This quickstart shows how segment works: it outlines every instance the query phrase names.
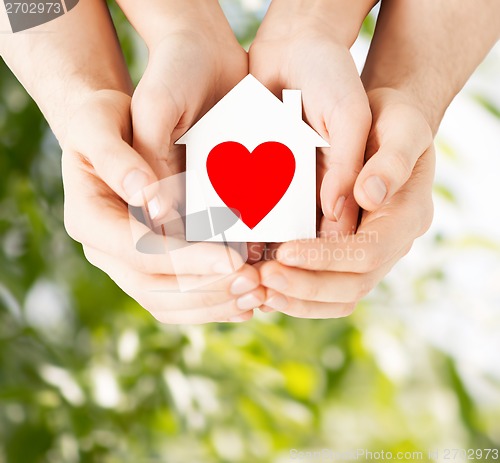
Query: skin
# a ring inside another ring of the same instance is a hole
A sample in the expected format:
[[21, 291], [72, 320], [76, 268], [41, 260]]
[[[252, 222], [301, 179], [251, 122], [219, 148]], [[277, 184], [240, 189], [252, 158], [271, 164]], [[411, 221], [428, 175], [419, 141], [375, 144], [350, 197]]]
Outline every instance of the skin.
[[434, 172], [434, 153], [431, 131], [422, 115], [414, 108], [400, 92], [390, 89], [378, 89], [368, 93], [373, 121], [367, 144], [367, 161], [395, 148], [419, 159], [408, 182], [383, 206], [373, 211], [363, 211], [356, 234], [348, 235], [327, 231], [320, 238], [311, 241], [286, 243], [277, 248], [274, 260], [263, 263], [260, 268], [263, 285], [268, 288], [265, 311], [276, 310], [295, 317], [308, 318], [336, 318], [350, 315], [361, 298], [365, 297], [404, 255], [409, 251], [414, 240], [427, 230], [432, 220], [432, 184]]
[[[13, 34], [0, 34], [0, 55], [38, 105], [61, 144], [65, 142], [67, 123], [74, 111], [78, 108], [95, 92], [103, 88], [119, 90], [130, 95], [133, 89], [115, 32], [111, 22], [108, 10], [101, 0], [86, 0], [77, 8], [78, 13], [71, 12], [56, 20], [21, 33]], [[3, 5], [0, 9], [0, 25], [2, 31], [11, 29]], [[103, 62], [110, 64], [105, 67], [101, 66]]]
[[355, 2], [321, 1], [307, 2], [303, 1], [273, 0], [250, 50], [250, 72], [279, 96], [283, 88], [299, 88], [302, 92], [305, 120], [330, 143], [331, 148], [322, 150], [318, 160], [319, 212], [329, 220], [329, 228], [340, 232], [351, 233], [355, 231], [359, 210], [352, 193], [356, 178], [363, 165], [364, 152], [371, 121], [371, 115], [368, 100], [349, 50], [357, 36], [363, 20], [374, 4], [373, 0]]
[[[269, 289], [265, 310], [278, 310], [296, 317], [326, 318], [350, 315], [359, 301], [389, 272], [392, 267], [411, 247], [413, 241], [429, 227], [433, 211], [431, 193], [434, 164], [433, 138], [447, 107], [494, 43], [500, 38], [500, 3], [488, 0], [473, 2], [447, 2], [443, 0], [411, 0], [407, 1], [383, 0], [375, 34], [362, 77], [369, 99], [373, 120], [366, 148], [366, 163], [355, 181], [354, 194], [357, 203], [364, 209], [357, 232], [346, 241], [331, 236], [304, 243], [287, 243], [278, 248], [275, 261], [264, 263], [260, 268], [263, 284]], [[366, 191], [365, 182], [372, 176], [378, 177], [384, 188], [381, 201], [374, 201]], [[336, 260], [335, 255], [348, 257]], [[364, 258], [348, 258], [357, 255]]]
[[[132, 146], [131, 84], [107, 9], [100, 0], [89, 0], [79, 4], [72, 12], [50, 23], [51, 34], [6, 34], [1, 36], [0, 49], [3, 57], [39, 105], [63, 147], [62, 165], [65, 194], [65, 225], [70, 236], [83, 245], [84, 252], [89, 261], [107, 273], [125, 292], [138, 301], [160, 321], [167, 323], [203, 323], [211, 321], [245, 321], [253, 315], [252, 309], [262, 304], [265, 294], [256, 269], [242, 262], [239, 253], [229, 250], [238, 272], [229, 274], [219, 264], [227, 261], [227, 251], [220, 246], [205, 244], [195, 251], [204, 255], [202, 260], [188, 247], [177, 256], [181, 266], [174, 269], [186, 279], [203, 288], [204, 292], [180, 293], [172, 262], [163, 255], [145, 255], [136, 250], [132, 236], [144, 234], [150, 229], [136, 221], [130, 222], [127, 203], [143, 206], [143, 198], [136, 193], [165, 175], [163, 158], [157, 163], [146, 161], [148, 154], [140, 152]], [[221, 61], [216, 63], [208, 56], [203, 63], [205, 70], [201, 77], [210, 82], [199, 91], [196, 87], [199, 82], [193, 80], [182, 95], [195, 97], [193, 105], [182, 109], [187, 125], [222, 92], [227, 91], [239, 75], [219, 86]], [[181, 67], [202, 57], [191, 40], [186, 43], [180, 31], [173, 31], [167, 38], [178, 37], [178, 43], [168, 40], [158, 42], [150, 66], [155, 66], [165, 58], [164, 53]], [[141, 105], [150, 110], [155, 86], [149, 80], [150, 68], [136, 100], [136, 120], [141, 118]], [[156, 216], [162, 217], [172, 206], [168, 198], [162, 198], [163, 203], [155, 205]], [[246, 52], [238, 50], [242, 75], [246, 73]], [[145, 199], [151, 206], [158, 197], [153, 186]], [[177, 52], [179, 57], [171, 56], [182, 45], [185, 53]], [[165, 69], [154, 67], [155, 72], [163, 73]], [[181, 77], [170, 85], [180, 85]], [[138, 145], [142, 148], [139, 128]], [[215, 43], [210, 53], [217, 53]], [[103, 68], [102, 61], [112, 64]], [[164, 87], [163, 94], [169, 93], [168, 87]], [[155, 102], [162, 99], [155, 95]]]
[[[428, 228], [432, 215], [431, 189], [434, 166], [432, 138], [448, 104], [498, 37], [500, 6], [495, 0], [454, 3], [443, 0], [384, 0], [376, 33], [361, 84], [348, 50], [373, 2], [305, 1], [274, 0], [248, 57], [238, 44], [215, 0], [150, 0], [147, 8], [133, 0], [119, 0], [120, 5], [148, 46], [150, 57], [147, 69], [132, 98], [130, 81], [108, 13], [101, 0], [88, 0], [51, 24], [52, 35], [5, 34], [0, 37], [0, 53], [42, 109], [63, 147], [63, 173], [65, 190], [65, 221], [69, 234], [83, 245], [85, 255], [163, 323], [203, 323], [213, 321], [243, 321], [252, 318], [253, 308], [265, 303], [264, 310], [279, 310], [292, 316], [321, 318], [344, 316], [352, 312], [357, 301], [371, 289], [410, 248], [413, 240]], [[228, 257], [220, 246], [205, 243], [195, 251], [185, 247], [177, 273], [204, 288], [204, 292], [180, 293], [172, 262], [166, 257], [136, 252], [132, 237], [149, 231], [143, 224], [129, 220], [127, 203], [147, 208], [153, 227], [173, 212], [174, 198], [162, 196], [153, 185], [143, 196], [136, 194], [156, 181], [182, 171], [184, 153], [171, 144], [246, 74], [249, 70], [278, 94], [283, 87], [302, 88], [306, 120], [331, 142], [332, 149], [319, 157], [319, 208], [323, 213], [319, 223], [320, 239], [271, 248], [272, 260], [252, 266], [242, 262], [238, 252], [229, 251], [239, 270], [227, 276], [218, 265]], [[383, 191], [376, 202], [365, 182], [374, 175]], [[355, 234], [359, 203], [365, 209]], [[461, 36], [454, 33], [459, 23]]]
[[[161, 179], [185, 171], [185, 148], [173, 144], [178, 138], [244, 77], [248, 74], [248, 56], [236, 39], [217, 1], [190, 0], [181, 4], [176, 1], [151, 1], [146, 8], [133, 0], [118, 0], [120, 6], [147, 45], [150, 54], [147, 68], [133, 95], [132, 104], [133, 146], [149, 163]], [[247, 291], [232, 295], [229, 305], [234, 308], [243, 307], [228, 315], [215, 318], [205, 310], [200, 310], [198, 317], [186, 318], [186, 322], [226, 320], [243, 321], [250, 319], [253, 315], [252, 309], [261, 305], [266, 292], [261, 286], [257, 269], [245, 264], [237, 278], [239, 287]], [[200, 273], [206, 252], [199, 248], [190, 258], [194, 265], [193, 273]], [[226, 285], [226, 300], [230, 290], [231, 280]], [[207, 305], [200, 301], [198, 306], [203, 309]], [[241, 260], [240, 256], [232, 256], [235, 261]], [[190, 304], [186, 301], [183, 308], [188, 309]], [[171, 271], [169, 277], [176, 279]]]
[[[65, 194], [65, 224], [69, 235], [82, 244], [86, 259], [106, 273], [128, 294], [142, 305], [159, 321], [164, 323], [195, 324], [216, 321], [245, 321], [253, 315], [250, 310], [263, 302], [265, 294], [256, 269], [244, 263], [237, 252], [230, 250], [231, 259], [239, 271], [226, 275], [225, 271], [218, 270], [218, 264], [228, 261], [225, 248], [214, 244], [202, 244], [195, 248], [189, 246], [182, 249], [176, 257], [176, 268], [166, 254], [145, 254], [136, 250], [133, 237], [145, 235], [149, 230], [145, 225], [130, 219], [127, 205], [101, 178], [90, 160], [102, 153], [108, 153], [106, 164], [112, 174], [113, 166], [117, 164], [116, 155], [122, 161], [137, 154], [129, 144], [131, 133], [130, 108], [130, 96], [116, 91], [103, 90], [98, 92], [82, 106], [74, 116], [68, 130], [68, 137], [63, 154], [63, 175]], [[180, 293], [177, 275], [181, 275], [185, 280], [195, 283], [202, 291]], [[204, 259], [199, 259], [200, 252]]]

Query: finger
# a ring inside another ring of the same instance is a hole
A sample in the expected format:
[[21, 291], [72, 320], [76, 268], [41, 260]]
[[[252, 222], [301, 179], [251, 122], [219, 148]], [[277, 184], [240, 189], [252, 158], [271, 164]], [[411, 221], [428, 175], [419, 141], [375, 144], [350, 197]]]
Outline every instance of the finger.
[[276, 310], [264, 304], [260, 307], [259, 308], [260, 311], [264, 313], [271, 313], [276, 312]]
[[[158, 178], [144, 158], [128, 144], [126, 140], [130, 134], [130, 97], [115, 91], [103, 94], [98, 102], [93, 101], [92, 117], [89, 117], [88, 108], [84, 107], [78, 112], [72, 120], [70, 130], [71, 136], [64, 152], [71, 152], [82, 158], [81, 167], [94, 172], [118, 195], [125, 201], [135, 206], [143, 206], [144, 198], [141, 193], [147, 187], [157, 182]], [[146, 199], [152, 219], [159, 214], [162, 208], [168, 209], [169, 205], [165, 201], [155, 194], [154, 188], [149, 188]]]
[[320, 319], [341, 318], [351, 315], [357, 305], [354, 303], [331, 303], [310, 301], [306, 301], [290, 297], [286, 297], [281, 294], [271, 290], [270, 289], [268, 299], [265, 303], [264, 307], [271, 307], [269, 308], [280, 307], [275, 309], [287, 315], [298, 318]]
[[[331, 148], [323, 160], [325, 172], [320, 191], [321, 204], [324, 216], [331, 221], [338, 221], [345, 214], [344, 231], [350, 232], [356, 224], [358, 215], [358, 209], [356, 203], [347, 201], [353, 193], [355, 181], [363, 165], [366, 142], [371, 124], [371, 113], [368, 100], [355, 65], [349, 53], [342, 55], [340, 70], [336, 67], [328, 66], [328, 74], [323, 76], [324, 84], [319, 87], [321, 91], [315, 90], [314, 96], [318, 99], [316, 106], [320, 108], [325, 127], [327, 131]], [[336, 82], [336, 86], [329, 85], [325, 80]]]
[[[357, 203], [353, 199], [353, 190], [356, 179], [363, 166], [366, 143], [371, 124], [371, 113], [367, 96], [350, 55], [346, 52], [339, 70], [329, 65], [315, 88], [306, 87], [304, 91], [304, 106], [306, 117], [320, 133], [325, 130], [331, 148], [320, 150], [318, 167], [319, 165], [320, 203], [324, 217], [329, 221], [338, 223], [332, 228], [345, 233], [351, 233], [356, 228], [359, 210]], [[321, 117], [321, 123], [317, 119], [318, 113]]]
[[324, 160], [326, 171], [321, 184], [320, 195], [323, 214], [328, 220], [338, 222], [344, 216], [344, 231], [351, 230], [353, 225], [357, 222], [358, 210], [357, 204], [353, 201], [347, 201], [353, 194], [354, 185], [357, 177], [363, 166], [366, 143], [371, 123], [371, 114], [366, 96], [360, 83], [359, 94], [356, 93], [337, 104], [326, 122], [328, 130], [331, 147]]
[[[238, 271], [228, 275], [213, 274], [207, 275], [154, 275], [144, 274], [127, 266], [123, 261], [95, 249], [84, 246], [85, 257], [92, 264], [127, 286], [135, 287], [141, 290], [156, 293], [164, 293], [168, 296], [169, 306], [172, 310], [193, 307], [206, 307], [223, 303], [231, 299], [240, 298], [260, 288], [260, 277], [256, 269], [249, 265], [242, 266]], [[252, 303], [243, 304], [248, 298], [242, 300], [241, 309], [247, 310], [254, 307]], [[184, 286], [193, 290], [183, 290]]]
[[[397, 255], [387, 264], [371, 274], [362, 275], [331, 272], [315, 272], [286, 268], [282, 269], [284, 274], [288, 276], [290, 283], [283, 292], [279, 292], [274, 289], [267, 288], [267, 298], [261, 310], [266, 311], [279, 311], [295, 317], [324, 319], [325, 318], [337, 318], [347, 316], [353, 312], [358, 301], [365, 297], [390, 271], [397, 262], [411, 250], [411, 243]], [[278, 273], [272, 268], [269, 276], [262, 275], [263, 284], [275, 284]], [[263, 269], [266, 274], [270, 269]]]
[[[393, 224], [382, 217], [372, 222], [369, 232], [359, 232], [353, 236], [338, 234], [305, 242], [292, 242], [284, 244], [277, 252], [278, 261], [284, 265], [310, 270], [360, 273], [367, 273], [375, 270], [386, 262], [402, 247], [401, 238], [397, 233], [391, 232], [390, 228]], [[412, 237], [414, 230], [409, 230]], [[400, 229], [399, 233], [406, 233]], [[406, 235], [403, 239], [406, 244]]]
[[235, 308], [233, 300], [219, 305], [206, 308], [200, 308], [181, 311], [177, 311], [159, 310], [150, 312], [155, 319], [161, 323], [166, 324], [203, 324], [217, 322], [229, 322], [238, 323], [250, 320], [254, 314], [253, 309], [242, 313], [242, 311]]
[[239, 323], [248, 321], [252, 319], [254, 315], [254, 309], [252, 309], [240, 315], [232, 316], [226, 320], [228, 321], [226, 322], [235, 323]]
[[431, 129], [417, 110], [407, 105], [399, 104], [393, 104], [380, 109], [376, 108], [376, 124], [373, 129], [372, 137], [377, 139], [378, 146], [375, 153], [368, 153], [369, 159], [357, 178], [354, 191], [357, 202], [364, 210], [374, 210], [389, 200], [409, 179], [417, 161], [432, 143], [432, 134]]
[[348, 235], [356, 233], [359, 211], [359, 207], [352, 193], [350, 196], [346, 198], [344, 205], [344, 212], [338, 221], [334, 221], [330, 220], [326, 217], [321, 217], [320, 222], [318, 236], [328, 236], [334, 233], [341, 235]]
[[[307, 122], [331, 144], [330, 150], [323, 150], [319, 156], [321, 168], [318, 173], [321, 184], [320, 195], [323, 213], [329, 220], [338, 222], [345, 214], [344, 220], [336, 227], [345, 232], [351, 232], [356, 225], [358, 216], [358, 208], [355, 202], [347, 200], [352, 196], [356, 178], [363, 165], [366, 141], [371, 124], [371, 114], [368, 100], [354, 63], [347, 50], [341, 50], [336, 46], [324, 41], [319, 49], [316, 42], [311, 49], [309, 43], [305, 42], [299, 45], [287, 63], [286, 74], [279, 66], [282, 50], [274, 48], [271, 44], [256, 44], [250, 50], [250, 70], [262, 83], [278, 96], [283, 88], [298, 88], [302, 90], [305, 117]], [[335, 57], [336, 64], [332, 66], [332, 60], [323, 60], [324, 56]], [[317, 59], [320, 52], [321, 59]]]
[[154, 243], [155, 254], [140, 252], [136, 246], [137, 241], [151, 232], [148, 227], [129, 216], [127, 206], [114, 196], [107, 186], [91, 173], [81, 171], [77, 157], [68, 155], [63, 160], [65, 199], [65, 225], [68, 233], [72, 238], [81, 243], [127, 262], [129, 266], [144, 273], [155, 274], [192, 274], [231, 273], [243, 265], [243, 259], [237, 251], [223, 244], [213, 243], [187, 243], [185, 240], [168, 236], [158, 235]]
[[347, 303], [357, 301], [366, 296], [390, 270], [401, 256], [399, 254], [375, 271], [364, 274], [339, 272], [317, 271], [312, 271], [285, 266], [275, 261], [266, 262], [260, 269], [262, 285], [270, 289], [277, 291], [285, 296], [309, 301], [324, 302]]
[[201, 68], [207, 57], [199, 56], [201, 51], [196, 50], [192, 52], [195, 56], [187, 56], [179, 52], [178, 44], [172, 43], [172, 45], [167, 44], [152, 52], [145, 72], [134, 94], [132, 101], [132, 116], [134, 136], [134, 146], [150, 163], [159, 169], [161, 176], [166, 176], [178, 170], [172, 167], [171, 151], [175, 140], [191, 126], [204, 103], [205, 83], [200, 83], [198, 74], [193, 73], [192, 63], [197, 63]]
[[427, 230], [432, 216], [432, 202], [431, 195], [432, 175], [423, 175], [419, 177], [418, 171], [411, 180], [391, 201], [378, 210], [376, 214], [370, 214], [364, 219], [355, 235], [336, 234], [304, 242], [291, 242], [283, 244], [278, 250], [277, 255], [278, 261], [285, 265], [312, 270], [363, 273], [373, 272], [387, 262], [402, 249]]
[[[181, 119], [184, 106], [179, 97], [164, 87], [160, 82], [149, 81], [145, 74], [134, 95], [132, 105], [132, 116], [134, 132], [133, 146], [145, 157], [151, 165], [157, 165], [159, 160], [166, 161], [172, 142], [172, 134]], [[167, 176], [172, 172], [166, 164], [161, 163], [162, 169], [168, 169]], [[160, 172], [163, 177], [165, 172]]]
[[[260, 287], [260, 279], [257, 270], [251, 266], [245, 265], [236, 272], [229, 275], [184, 275], [180, 276], [170, 275], [151, 275], [141, 273], [127, 266], [120, 260], [112, 257], [100, 251], [84, 246], [85, 256], [90, 263], [106, 273], [126, 292], [135, 298], [141, 294], [146, 294], [141, 299], [148, 298], [152, 301], [161, 299], [161, 307], [170, 310], [181, 310], [218, 305], [231, 300], [236, 300], [236, 305], [240, 310], [248, 310], [257, 307], [264, 300], [264, 289]], [[183, 290], [183, 288], [193, 288], [190, 290]]]

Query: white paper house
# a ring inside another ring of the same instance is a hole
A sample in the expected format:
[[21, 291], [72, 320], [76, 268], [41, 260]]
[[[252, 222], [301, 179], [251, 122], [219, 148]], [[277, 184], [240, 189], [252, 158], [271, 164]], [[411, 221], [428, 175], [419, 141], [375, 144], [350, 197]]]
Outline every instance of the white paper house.
[[[231, 141], [241, 143], [251, 152], [260, 144], [271, 141], [282, 143], [291, 150], [295, 158], [295, 174], [285, 194], [275, 207], [252, 230], [240, 220], [225, 232], [224, 240], [231, 242], [278, 242], [316, 237], [316, 147], [329, 147], [327, 142], [302, 120], [302, 103], [300, 90], [283, 90], [283, 102], [273, 94], [252, 75], [248, 75], [238, 84], [186, 133], [175, 144], [186, 144], [186, 215], [205, 210], [209, 207], [221, 207], [225, 205], [214, 189], [209, 178], [206, 165], [208, 156], [212, 149], [221, 143]], [[265, 188], [256, 176], [253, 189], [246, 193], [251, 196], [255, 190]], [[190, 230], [189, 223], [186, 232], [188, 241], [192, 241], [196, 235], [196, 230]], [[232, 175], [231, 165], [227, 165], [227, 175]], [[212, 240], [221, 241], [220, 235]]]

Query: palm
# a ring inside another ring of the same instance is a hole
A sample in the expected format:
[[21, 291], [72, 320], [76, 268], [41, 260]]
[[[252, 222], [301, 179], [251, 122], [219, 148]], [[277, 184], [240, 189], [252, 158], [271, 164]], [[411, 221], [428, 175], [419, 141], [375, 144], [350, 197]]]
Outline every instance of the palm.
[[161, 178], [185, 171], [185, 157], [182, 149], [174, 145], [175, 141], [248, 73], [248, 61], [246, 53], [235, 41], [229, 39], [223, 47], [202, 41], [193, 33], [170, 34], [158, 44], [151, 54], [147, 70], [138, 85], [133, 97], [132, 110], [134, 129], [134, 146], [147, 160]]
[[[358, 207], [353, 197], [352, 190], [356, 176], [362, 166], [366, 137], [369, 127], [370, 113], [366, 96], [358, 74], [348, 50], [322, 37], [315, 37], [296, 41], [268, 40], [257, 40], [250, 50], [250, 71], [279, 97], [283, 88], [300, 89], [303, 97], [304, 119], [321, 135], [330, 142], [332, 149], [321, 149], [317, 156], [317, 199], [318, 219], [317, 228], [319, 232], [334, 231], [352, 233], [357, 223]], [[340, 220], [335, 222], [324, 217], [323, 213], [328, 203], [334, 201], [335, 196], [341, 194], [347, 197], [345, 209]]]

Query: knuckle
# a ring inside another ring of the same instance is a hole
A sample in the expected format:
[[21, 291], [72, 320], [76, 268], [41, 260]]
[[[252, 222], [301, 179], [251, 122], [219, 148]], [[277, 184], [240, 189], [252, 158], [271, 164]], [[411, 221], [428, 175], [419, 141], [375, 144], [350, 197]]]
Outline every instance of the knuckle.
[[303, 299], [311, 301], [317, 301], [319, 298], [319, 285], [315, 284], [306, 284], [301, 288], [302, 285], [298, 286], [297, 287], [298, 290], [303, 292], [303, 297], [300, 298]]
[[240, 315], [244, 312], [237, 308], [235, 304], [231, 304], [230, 306], [224, 309], [217, 307], [208, 308], [204, 313], [203, 317], [199, 319], [198, 323], [222, 322], [226, 321], [231, 317], [236, 315]]
[[372, 124], [372, 114], [368, 98], [364, 91], [353, 91], [343, 96], [336, 109], [339, 110], [339, 114], [345, 113], [350, 114], [351, 120], [362, 130], [367, 132], [370, 128]]
[[390, 160], [388, 164], [389, 172], [391, 172], [393, 177], [401, 184], [405, 183], [411, 175], [413, 170], [413, 166], [412, 162], [409, 158], [407, 153], [405, 153], [401, 150], [393, 150], [391, 154]]
[[366, 278], [362, 278], [359, 285], [359, 289], [357, 294], [357, 298], [354, 300], [358, 301], [364, 298], [374, 289], [377, 284], [377, 282], [374, 278], [370, 277], [364, 277]]
[[147, 255], [134, 249], [131, 253], [129, 258], [131, 266], [137, 271], [141, 273], [150, 274], [153, 269]]
[[372, 252], [366, 254], [360, 265], [361, 273], [370, 273], [376, 270], [380, 267], [383, 262], [383, 256], [378, 252]]
[[223, 289], [218, 290], [216, 289], [211, 290], [207, 288], [200, 293], [201, 307], [205, 308], [212, 307], [216, 305], [220, 304], [228, 300], [229, 296], [228, 292]]
[[350, 303], [344, 304], [344, 305], [340, 313], [340, 317], [346, 317], [352, 315], [353, 312], [355, 311], [357, 304], [356, 302], [352, 302], [354, 303]]

